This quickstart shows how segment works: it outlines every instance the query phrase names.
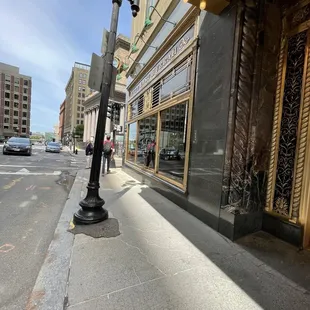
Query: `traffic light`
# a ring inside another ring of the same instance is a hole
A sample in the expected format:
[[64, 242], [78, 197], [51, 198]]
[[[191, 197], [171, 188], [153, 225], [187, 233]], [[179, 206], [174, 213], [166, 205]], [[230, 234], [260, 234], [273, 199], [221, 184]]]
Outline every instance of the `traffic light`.
[[119, 124], [120, 120], [120, 104], [116, 103], [114, 103], [112, 107], [113, 115], [113, 123], [115, 124]]
[[113, 117], [113, 114], [112, 103], [109, 102], [107, 110], [107, 118], [111, 119], [112, 121]]
[[133, 17], [136, 17], [138, 12], [140, 11], [140, 6], [139, 8], [140, 1], [138, 0], [129, 0], [131, 7]]

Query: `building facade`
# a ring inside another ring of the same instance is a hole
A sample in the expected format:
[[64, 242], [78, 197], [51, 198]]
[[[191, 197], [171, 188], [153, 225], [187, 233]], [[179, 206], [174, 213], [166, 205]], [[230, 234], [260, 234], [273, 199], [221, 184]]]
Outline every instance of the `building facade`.
[[[125, 122], [125, 110], [126, 88], [126, 83], [127, 83], [125, 71], [123, 71], [116, 79], [114, 89], [111, 93], [107, 119], [106, 118], [105, 134], [110, 134], [115, 141], [117, 146], [123, 146]], [[97, 92], [90, 93], [84, 102], [85, 114], [85, 121], [83, 141], [85, 142], [90, 141], [94, 141], [96, 131], [96, 127], [99, 113], [99, 109], [101, 93]], [[116, 66], [128, 65], [128, 56], [130, 48], [130, 39], [122, 35], [118, 35], [116, 39], [116, 44], [114, 57]]]
[[60, 141], [64, 142], [64, 127], [65, 113], [65, 109], [66, 103], [65, 99], [61, 105], [60, 105], [59, 122], [59, 130], [58, 134]]
[[[126, 164], [129, 172], [137, 175], [143, 174], [149, 178], [150, 184], [188, 211], [216, 230], [233, 240], [259, 230], [264, 230], [300, 247], [309, 247], [310, 239], [310, 179], [307, 172], [310, 164], [309, 129], [309, 98], [308, 83], [310, 68], [309, 58], [310, 22], [310, 1], [207, 1], [204, 11], [199, 10], [200, 1], [169, 1], [158, 0], [153, 3], [155, 8], [141, 8], [141, 15], [133, 21], [132, 43], [135, 48], [132, 57], [135, 61], [128, 70], [128, 94]], [[156, 140], [156, 149], [149, 167], [145, 167], [146, 144], [151, 140]]]
[[0, 63], [0, 136], [3, 138], [8, 138], [15, 135], [20, 135], [29, 136], [30, 132], [31, 104], [31, 96], [32, 82], [31, 77], [19, 73], [19, 68], [4, 63]]
[[84, 107], [83, 105], [86, 97], [90, 92], [88, 85], [88, 81], [90, 66], [86, 64], [75, 62], [72, 70], [71, 75], [65, 89], [66, 95], [65, 102], [66, 100], [66, 106], [64, 115], [64, 134], [67, 138], [71, 135], [77, 125], [84, 125]]

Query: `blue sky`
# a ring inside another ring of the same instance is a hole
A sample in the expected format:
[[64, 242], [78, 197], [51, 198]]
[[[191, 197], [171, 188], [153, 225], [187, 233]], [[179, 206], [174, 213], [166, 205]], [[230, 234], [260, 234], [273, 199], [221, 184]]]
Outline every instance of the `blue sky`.
[[[31, 131], [52, 131], [54, 124], [58, 123], [59, 113], [59, 107], [65, 97], [64, 89], [70, 75], [72, 67], [75, 61], [89, 64], [92, 52], [100, 54], [103, 27], [109, 29], [112, 6], [112, 0], [93, 0], [89, 1], [81, 0], [1, 0], [0, 19], [0, 62], [11, 64], [20, 68], [20, 73], [31, 76], [33, 83], [32, 92]], [[131, 25], [131, 12], [128, 0], [124, 0], [120, 12], [118, 32], [130, 37]]]

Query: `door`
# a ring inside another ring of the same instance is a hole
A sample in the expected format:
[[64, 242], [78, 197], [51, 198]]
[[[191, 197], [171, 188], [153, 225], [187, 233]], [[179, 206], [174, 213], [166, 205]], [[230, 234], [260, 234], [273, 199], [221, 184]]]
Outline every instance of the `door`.
[[304, 228], [304, 247], [309, 245], [308, 209], [309, 201], [309, 183], [308, 176], [310, 172], [309, 145], [308, 141], [310, 136], [309, 132], [310, 90], [310, 32], [309, 28], [310, 14], [310, 1], [305, 1], [292, 9], [287, 9], [283, 21], [283, 29], [278, 68], [278, 76], [271, 146], [271, 150], [267, 192], [266, 211], [285, 220], [292, 222]]

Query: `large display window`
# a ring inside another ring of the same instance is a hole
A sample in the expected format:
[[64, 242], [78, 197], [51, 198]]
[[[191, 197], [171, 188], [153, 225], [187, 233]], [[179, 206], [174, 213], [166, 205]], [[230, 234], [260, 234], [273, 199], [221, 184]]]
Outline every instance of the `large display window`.
[[133, 123], [128, 126], [128, 134], [127, 153], [127, 160], [134, 163], [135, 162], [136, 154], [136, 148], [137, 142], [136, 144], [137, 134], [137, 122]]
[[139, 125], [138, 135], [137, 152], [137, 164], [146, 168], [150, 168], [155, 169], [155, 152], [156, 148], [157, 126], [157, 114], [150, 116], [140, 120], [138, 123]]
[[163, 175], [178, 182], [183, 183], [185, 166], [186, 135], [187, 129], [187, 115], [188, 103], [184, 102], [168, 108], [162, 111], [160, 116], [161, 122], [160, 134], [159, 135], [158, 172]]

